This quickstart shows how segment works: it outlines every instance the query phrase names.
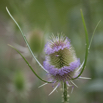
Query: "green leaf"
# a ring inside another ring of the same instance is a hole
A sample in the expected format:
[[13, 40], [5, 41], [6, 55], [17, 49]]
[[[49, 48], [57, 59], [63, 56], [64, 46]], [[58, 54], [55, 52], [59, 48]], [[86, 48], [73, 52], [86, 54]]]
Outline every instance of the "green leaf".
[[8, 44], [9, 46], [18, 52], [27, 64], [32, 71], [36, 76], [38, 78], [42, 81], [44, 82], [51, 83], [53, 83], [45, 80], [44, 80], [38, 76], [31, 66], [25, 58], [17, 49], [12, 46]]
[[26, 44], [29, 50], [33, 57], [42, 69], [48, 73], [48, 72], [41, 64], [36, 58], [33, 53], [31, 49], [25, 36], [23, 32], [22, 31], [22, 30], [19, 25], [13, 17], [9, 11], [7, 7], [6, 8], [7, 12], [12, 19], [15, 23], [19, 29]]

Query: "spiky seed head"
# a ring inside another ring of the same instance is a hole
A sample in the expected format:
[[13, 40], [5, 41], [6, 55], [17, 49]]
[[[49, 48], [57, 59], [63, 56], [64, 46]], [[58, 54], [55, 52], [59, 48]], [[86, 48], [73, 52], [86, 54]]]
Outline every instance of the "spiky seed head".
[[63, 81], [63, 82], [67, 81], [72, 78], [76, 76], [78, 73], [77, 74], [76, 70], [79, 66], [80, 64], [80, 60], [78, 59], [77, 58], [72, 46], [71, 47], [70, 41], [67, 37], [59, 35], [55, 37], [54, 34], [50, 40], [49, 40], [45, 46], [46, 60], [45, 58], [44, 65], [45, 69], [48, 70], [48, 71], [52, 78], [57, 80], [58, 81]]

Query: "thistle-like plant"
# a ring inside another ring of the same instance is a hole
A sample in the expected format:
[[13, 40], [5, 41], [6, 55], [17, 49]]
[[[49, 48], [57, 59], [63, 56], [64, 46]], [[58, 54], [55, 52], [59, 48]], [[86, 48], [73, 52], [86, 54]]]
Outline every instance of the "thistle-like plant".
[[85, 68], [87, 61], [88, 55], [91, 45], [94, 34], [97, 27], [100, 22], [100, 20], [98, 23], [95, 28], [92, 36], [90, 41], [89, 43], [87, 30], [86, 26], [82, 11], [81, 9], [81, 15], [84, 28], [85, 32], [86, 43], [85, 56], [84, 60], [80, 65], [80, 60], [76, 57], [75, 50], [74, 52], [73, 48], [70, 43], [70, 40], [66, 37], [61, 34], [62, 35], [57, 35], [56, 38], [53, 34], [52, 36], [50, 40], [49, 40], [45, 46], [45, 49], [46, 57], [44, 62], [43, 65], [37, 60], [32, 51], [22, 30], [19, 25], [10, 13], [7, 7], [6, 8], [6, 9], [9, 15], [13, 20], [19, 29], [29, 50], [31, 54], [40, 67], [47, 73], [50, 79], [50, 81], [47, 81], [43, 79], [39, 76], [37, 74], [33, 69], [26, 59], [25, 58], [17, 49], [10, 45], [9, 46], [16, 50], [21, 56], [28, 65], [29, 67], [32, 71], [41, 81], [45, 82], [44, 84], [39, 87], [41, 87], [49, 83], [55, 83], [57, 84], [56, 87], [54, 87], [53, 91], [48, 95], [51, 95], [60, 85], [60, 84], [62, 85], [63, 95], [63, 103], [68, 103], [68, 98], [67, 87], [69, 87], [73, 85], [77, 87], [77, 85], [72, 81], [78, 78], [85, 79], [89, 79], [91, 78], [81, 77], [81, 75]]

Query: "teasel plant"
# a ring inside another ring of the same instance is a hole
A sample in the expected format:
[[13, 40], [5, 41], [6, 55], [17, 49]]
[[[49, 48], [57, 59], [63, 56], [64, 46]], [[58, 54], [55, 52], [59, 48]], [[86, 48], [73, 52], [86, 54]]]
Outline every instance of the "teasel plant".
[[85, 53], [85, 57], [82, 63], [80, 65], [80, 59], [77, 58], [74, 50], [71, 44], [69, 39], [62, 34], [57, 34], [57, 36], [52, 35], [46, 44], [44, 50], [46, 55], [45, 60], [43, 63], [43, 65], [39, 62], [32, 51], [24, 33], [23, 34], [22, 30], [19, 25], [13, 17], [9, 11], [7, 7], [6, 8], [7, 12], [11, 18], [15, 23], [19, 29], [26, 44], [31, 54], [40, 67], [48, 74], [48, 81], [41, 78], [35, 71], [31, 66], [26, 59], [16, 48], [9, 44], [8, 45], [12, 48], [17, 51], [24, 60], [29, 67], [38, 79], [44, 82], [44, 84], [38, 87], [41, 87], [45, 85], [50, 83], [52, 84], [56, 84], [56, 85], [53, 89], [49, 95], [51, 95], [61, 84], [62, 90], [62, 102], [64, 103], [68, 103], [69, 101], [68, 87], [72, 87], [72, 90], [74, 86], [78, 87], [77, 86], [74, 82], [74, 80], [79, 79], [90, 79], [92, 78], [82, 77], [81, 76], [86, 66], [87, 61], [89, 52], [91, 45], [96, 29], [98, 26], [100, 22], [100, 20], [97, 24], [93, 32], [90, 42], [89, 42], [87, 29], [86, 26], [84, 18], [82, 11], [83, 10], [80, 10], [81, 14], [81, 16], [84, 28], [86, 41]]

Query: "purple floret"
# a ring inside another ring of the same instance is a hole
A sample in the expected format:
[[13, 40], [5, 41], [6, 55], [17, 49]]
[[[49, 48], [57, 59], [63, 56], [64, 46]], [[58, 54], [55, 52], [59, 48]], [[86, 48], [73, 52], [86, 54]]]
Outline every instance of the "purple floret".
[[[65, 40], [60, 42], [60, 44], [59, 42], [57, 46], [55, 42], [53, 43], [55, 44], [53, 44], [49, 42], [48, 41], [46, 45], [45, 46], [45, 50], [44, 48], [45, 53], [49, 55], [53, 53], [57, 52], [61, 49], [62, 50], [65, 48], [69, 49], [70, 47], [70, 43], [68, 39], [67, 37]], [[55, 41], [58, 42], [60, 41]]]
[[73, 71], [80, 66], [80, 60], [79, 59], [75, 60], [75, 61], [70, 63], [69, 66], [65, 66], [61, 68], [55, 68], [55, 66], [51, 65], [50, 64], [48, 61], [49, 60], [45, 60], [43, 64], [44, 64], [44, 68], [52, 75], [54, 76], [58, 75], [62, 76], [69, 73]]

